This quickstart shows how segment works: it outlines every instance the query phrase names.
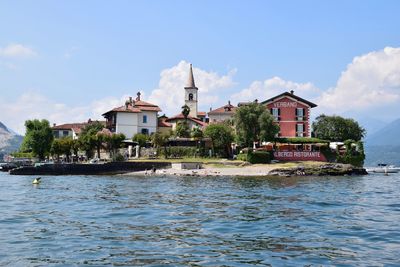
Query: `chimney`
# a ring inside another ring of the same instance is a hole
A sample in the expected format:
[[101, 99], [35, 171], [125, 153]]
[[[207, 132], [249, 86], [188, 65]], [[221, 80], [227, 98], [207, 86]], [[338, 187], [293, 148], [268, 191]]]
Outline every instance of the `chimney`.
[[92, 121], [90, 117], [88, 120], [88, 124], [90, 124]]
[[138, 91], [136, 101], [140, 101], [141, 99], [140, 100], [141, 93], [139, 92]]
[[56, 125], [56, 123], [53, 123], [53, 127], [57, 126]]
[[258, 99], [255, 99], [254, 102], [257, 103], [258, 103]]
[[129, 100], [128, 99], [125, 103], [125, 107], [127, 111], [128, 109], [128, 107], [130, 103], [129, 104]]
[[228, 105], [231, 105], [231, 103], [229, 99], [228, 101]]
[[294, 92], [292, 89], [290, 92], [293, 96]]
[[132, 104], [132, 97], [129, 97], [129, 103]]
[[210, 111], [212, 111], [212, 107], [210, 107]]

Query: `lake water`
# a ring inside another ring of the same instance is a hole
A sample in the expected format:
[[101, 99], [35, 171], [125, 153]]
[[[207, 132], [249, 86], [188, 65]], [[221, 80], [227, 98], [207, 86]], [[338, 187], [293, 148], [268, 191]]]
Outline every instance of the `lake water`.
[[125, 266], [139, 265], [160, 266], [293, 266], [313, 265], [366, 266], [400, 266], [400, 175], [383, 176], [375, 175], [355, 177], [249, 178], [198, 178], [95, 176], [67, 176], [43, 177], [40, 186], [31, 185], [33, 177], [11, 175], [0, 173], [0, 266], [69, 266], [73, 265], [102, 266], [106, 265]]

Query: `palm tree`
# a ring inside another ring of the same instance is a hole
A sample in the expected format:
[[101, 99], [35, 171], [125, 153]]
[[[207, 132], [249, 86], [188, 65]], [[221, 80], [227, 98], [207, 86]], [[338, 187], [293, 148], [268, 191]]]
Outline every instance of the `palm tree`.
[[185, 104], [186, 105], [182, 106], [182, 112], [181, 112], [185, 119], [186, 122], [188, 115], [189, 117], [190, 109], [186, 104]]

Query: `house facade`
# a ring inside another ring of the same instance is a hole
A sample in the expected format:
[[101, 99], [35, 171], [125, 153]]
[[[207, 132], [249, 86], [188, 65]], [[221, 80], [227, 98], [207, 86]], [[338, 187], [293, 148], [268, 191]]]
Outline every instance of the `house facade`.
[[230, 120], [232, 119], [235, 113], [237, 107], [233, 106], [229, 100], [228, 103], [228, 104], [213, 110], [210, 110], [208, 113], [209, 123], [216, 123], [225, 121]]
[[124, 134], [128, 138], [132, 138], [135, 134], [140, 133], [144, 134], [149, 135], [157, 131], [157, 126], [158, 120], [157, 113], [162, 110], [156, 105], [146, 102], [140, 99], [140, 91], [134, 101], [131, 97], [127, 100], [123, 106], [117, 107], [107, 112], [102, 115], [106, 120], [106, 126], [111, 132], [116, 133], [120, 133]]
[[77, 123], [71, 123], [61, 124], [59, 125], [53, 124], [52, 130], [55, 138], [61, 138], [70, 137], [73, 139], [78, 139], [81, 132], [83, 128], [84, 128], [88, 125], [94, 122], [99, 122], [105, 125], [107, 123], [104, 121], [92, 121], [90, 118], [87, 122]]
[[286, 92], [264, 101], [261, 104], [265, 105], [272, 115], [280, 127], [279, 137], [311, 137], [311, 130], [310, 117], [311, 109], [317, 106], [317, 105], [298, 96], [294, 94], [294, 90], [289, 92]]

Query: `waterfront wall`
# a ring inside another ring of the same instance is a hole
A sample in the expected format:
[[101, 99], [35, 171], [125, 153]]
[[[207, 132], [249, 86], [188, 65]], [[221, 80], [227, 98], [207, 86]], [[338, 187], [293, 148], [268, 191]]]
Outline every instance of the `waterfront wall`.
[[153, 168], [159, 169], [171, 167], [171, 163], [167, 162], [162, 162], [143, 161], [139, 162], [112, 162], [101, 164], [47, 164], [35, 167], [31, 166], [17, 168], [10, 171], [10, 174], [15, 175], [92, 175], [115, 174], [121, 174], [130, 172], [139, 171], [149, 170]]

